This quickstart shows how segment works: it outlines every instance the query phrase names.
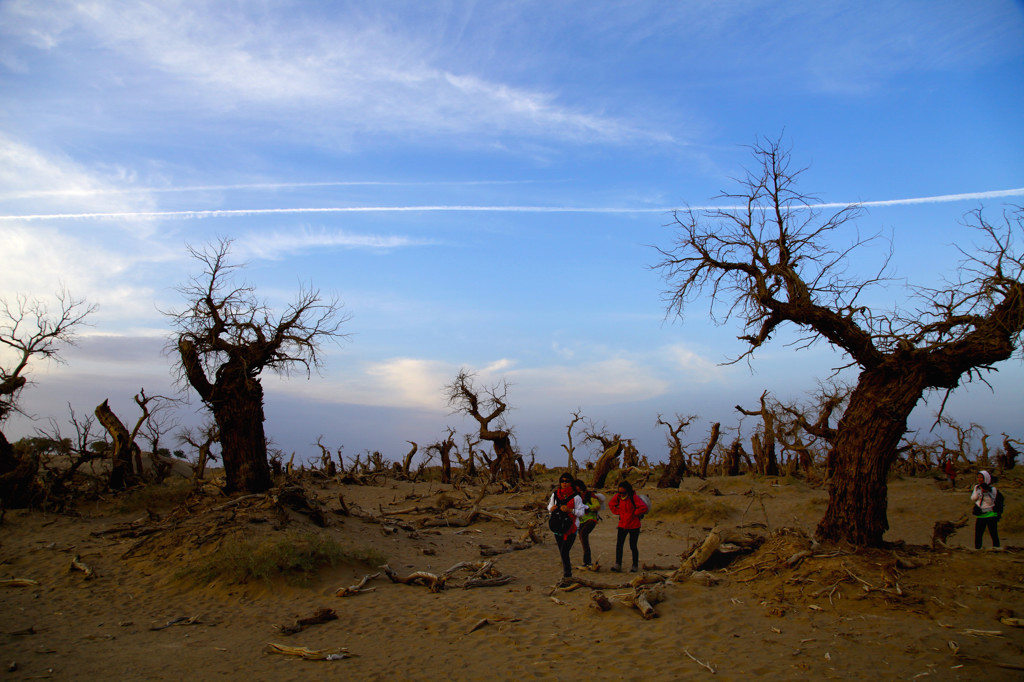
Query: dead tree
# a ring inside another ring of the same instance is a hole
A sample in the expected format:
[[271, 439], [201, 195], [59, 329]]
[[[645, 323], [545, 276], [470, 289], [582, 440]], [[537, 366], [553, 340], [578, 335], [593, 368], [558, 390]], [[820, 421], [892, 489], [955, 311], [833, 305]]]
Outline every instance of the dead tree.
[[[471, 479], [475, 478], [477, 475], [476, 461], [477, 453], [474, 447], [479, 444], [480, 440], [474, 440], [470, 434], [464, 434], [464, 448], [455, 450], [455, 454], [464, 478]], [[465, 455], [461, 454], [465, 451]]]
[[457, 430], [451, 427], [447, 427], [447, 436], [443, 439], [436, 442], [428, 446], [427, 452], [436, 452], [441, 462], [441, 483], [446, 484], [452, 483], [451, 454], [456, 448], [454, 437]]
[[574, 478], [578, 478], [579, 466], [574, 456], [575, 452], [575, 447], [573, 441], [573, 431], [577, 423], [584, 419], [579, 408], [572, 413], [572, 419], [567, 426], [567, 436], [568, 444], [563, 443], [562, 446], [568, 455], [567, 468], [569, 472]]
[[[60, 426], [54, 418], [49, 418], [49, 429], [41, 429], [39, 433], [45, 438], [60, 445], [59, 453], [70, 459], [68, 463], [53, 467], [41, 466], [46, 472], [43, 492], [49, 503], [60, 506], [74, 484], [80, 469], [86, 464], [105, 457], [107, 452], [94, 450], [89, 445], [95, 441], [93, 430], [95, 424], [93, 416], [88, 414], [80, 419], [69, 402], [69, 421], [74, 433], [73, 437], [66, 438], [62, 435]], [[93, 477], [97, 489], [105, 492], [109, 485], [109, 476], [101, 482]]]
[[217, 455], [212, 452], [213, 445], [219, 442], [219, 433], [216, 422], [209, 421], [202, 426], [195, 430], [191, 429], [183, 429], [178, 435], [179, 444], [192, 446], [196, 451], [196, 459], [192, 464], [194, 485], [199, 485], [203, 480], [208, 462], [217, 460]]
[[106, 399], [95, 410], [95, 414], [100, 424], [105, 428], [111, 439], [111, 468], [109, 480], [111, 490], [122, 490], [138, 480], [133, 464], [140, 450], [129, 431], [111, 409]]
[[263, 392], [260, 376], [264, 369], [287, 375], [297, 367], [303, 368], [308, 376], [321, 365], [320, 348], [325, 341], [337, 341], [346, 336], [340, 330], [347, 317], [340, 315], [340, 305], [336, 299], [325, 301], [318, 290], [302, 288], [294, 302], [276, 320], [268, 305], [258, 300], [252, 286], [234, 284], [233, 275], [238, 266], [228, 263], [230, 240], [222, 240], [216, 246], [200, 251], [189, 246], [189, 254], [203, 266], [204, 271], [179, 289], [189, 303], [185, 309], [167, 313], [175, 330], [174, 349], [180, 359], [176, 367], [180, 379], [196, 391], [218, 425], [227, 491], [263, 492], [272, 485], [264, 427]]
[[[738, 476], [740, 473], [740, 465], [741, 459], [745, 458], [746, 454], [743, 449], [741, 438], [737, 436], [732, 443], [729, 448], [725, 453], [723, 461], [723, 473], [727, 476]], [[706, 461], [702, 461], [699, 475], [702, 479], [707, 477], [707, 468]]]
[[409, 480], [416, 480], [412, 477], [411, 466], [412, 460], [418, 450], [418, 443], [411, 441], [406, 441], [412, 446], [403, 458], [401, 468], [402, 476]]
[[720, 435], [720, 422], [715, 422], [712, 425], [708, 440], [700, 456], [699, 465], [701, 473], [701, 478], [706, 478], [709, 464], [711, 456], [717, 445]]
[[[805, 406], [780, 404], [781, 422], [777, 430], [777, 434], [783, 448], [796, 453], [799, 467], [809, 478], [816, 472], [815, 451], [823, 442], [828, 448], [835, 439], [835, 429], [830, 426], [834, 414], [843, 408], [849, 397], [850, 388], [833, 382], [827, 382], [822, 384], [809, 405]], [[822, 458], [826, 463], [823, 480], [827, 480], [830, 474], [827, 455]], [[813, 422], [807, 417], [813, 414]], [[803, 436], [809, 436], [809, 442]]]
[[323, 435], [319, 435], [315, 445], [321, 450], [320, 469], [325, 476], [332, 478], [337, 475], [337, 466], [333, 458], [333, 453], [327, 447], [322, 444]]
[[[44, 301], [17, 294], [14, 301], [0, 297], [0, 345], [7, 359], [0, 363], [0, 428], [12, 412], [18, 411], [18, 400], [21, 392], [28, 382], [25, 373], [31, 360], [63, 361], [60, 352], [62, 345], [73, 345], [76, 331], [97, 308], [83, 300], [73, 298], [67, 290], [61, 290], [55, 295], [59, 310], [52, 314]], [[38, 492], [35, 479], [39, 464], [31, 458], [19, 458], [0, 429], [0, 498], [5, 508], [22, 508], [29, 505]]]
[[837, 425], [830, 455], [834, 471], [829, 486], [829, 504], [815, 532], [820, 540], [846, 540], [856, 545], [881, 545], [887, 527], [887, 477], [910, 414], [927, 390], [952, 391], [964, 380], [976, 379], [1019, 351], [1024, 321], [1024, 258], [1017, 243], [1024, 228], [1024, 208], [1004, 211], [1001, 225], [991, 224], [979, 209], [967, 217], [984, 243], [969, 252], [963, 249], [957, 279], [937, 288], [913, 287], [908, 293], [917, 300], [892, 311], [874, 310], [860, 302], [865, 291], [886, 280], [889, 257], [875, 273], [859, 279], [849, 275], [849, 254], [878, 239], [855, 237], [851, 244], [836, 245], [837, 236], [851, 233], [850, 224], [861, 212], [860, 206], [849, 206], [827, 216], [815, 208], [816, 198], [799, 193], [795, 184], [802, 171], [792, 168], [789, 154], [779, 141], [756, 141], [752, 150], [759, 165], [740, 182], [740, 192], [721, 196], [743, 208], [675, 212], [676, 242], [658, 265], [668, 284], [666, 295], [669, 312], [681, 315], [689, 304], [709, 295], [712, 318], [742, 320], [747, 348], [735, 361], [751, 356], [786, 322], [802, 329], [804, 346], [821, 338], [848, 355], [861, 372]]
[[607, 477], [611, 470], [618, 466], [619, 457], [623, 449], [623, 442], [620, 434], [609, 434], [605, 428], [599, 428], [590, 423], [584, 432], [586, 441], [596, 441], [600, 443], [602, 452], [594, 466], [594, 472], [590, 486], [592, 490], [605, 487]]
[[777, 476], [779, 472], [776, 450], [776, 418], [774, 410], [766, 401], [768, 390], [761, 394], [759, 401], [761, 407], [757, 410], [747, 410], [736, 404], [735, 409], [745, 416], [761, 416], [762, 423], [760, 428], [751, 438], [751, 442], [754, 459], [758, 474], [766, 476]]
[[1004, 439], [1002, 445], [1002, 450], [997, 456], [997, 462], [1000, 468], [1005, 471], [1012, 470], [1016, 465], [1016, 460], [1020, 453], [1014, 447], [1012, 443], [1016, 442], [1018, 445], [1022, 444], [1018, 441], [1013, 441], [1003, 432]]
[[668, 422], [659, 414], [655, 423], [667, 427], [666, 441], [669, 448], [669, 459], [657, 484], [657, 488], [678, 488], [689, 469], [687, 457], [682, 444], [681, 435], [686, 428], [697, 419], [696, 415], [682, 415], [676, 414], [673, 423]]
[[491, 480], [499, 482], [508, 487], [516, 487], [521, 479], [523, 463], [513, 444], [513, 432], [505, 420], [505, 414], [508, 409], [507, 399], [508, 383], [504, 381], [486, 388], [478, 388], [474, 383], [474, 374], [462, 368], [454, 380], [444, 388], [448, 403], [455, 413], [461, 413], [472, 417], [479, 426], [478, 434], [481, 440], [490, 441], [494, 452], [494, 458], [488, 462], [490, 468]]
[[622, 468], [638, 467], [640, 464], [640, 458], [638, 449], [633, 444], [631, 439], [625, 439], [623, 443], [622, 456]]

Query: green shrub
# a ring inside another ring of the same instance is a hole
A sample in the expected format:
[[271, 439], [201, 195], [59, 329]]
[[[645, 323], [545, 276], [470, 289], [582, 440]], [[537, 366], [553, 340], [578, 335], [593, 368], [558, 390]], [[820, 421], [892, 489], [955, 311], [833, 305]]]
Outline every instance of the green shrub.
[[364, 563], [378, 565], [386, 562], [385, 557], [372, 550], [353, 550], [345, 547], [329, 537], [312, 533], [288, 534], [283, 537], [258, 541], [236, 539], [229, 539], [214, 553], [192, 569], [185, 569], [179, 573], [179, 577], [189, 577], [200, 583], [218, 579], [237, 584], [258, 580], [270, 583], [281, 576], [290, 584], [305, 584], [321, 568], [345, 562]]

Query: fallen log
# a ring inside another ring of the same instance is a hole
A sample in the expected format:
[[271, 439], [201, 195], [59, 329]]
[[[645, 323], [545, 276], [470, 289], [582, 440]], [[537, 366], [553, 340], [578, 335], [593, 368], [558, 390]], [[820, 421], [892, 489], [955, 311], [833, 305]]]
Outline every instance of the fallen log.
[[722, 543], [722, 535], [720, 529], [716, 528], [710, 532], [701, 545], [697, 548], [687, 557], [682, 559], [680, 567], [669, 578], [669, 582], [682, 582], [709, 560]]

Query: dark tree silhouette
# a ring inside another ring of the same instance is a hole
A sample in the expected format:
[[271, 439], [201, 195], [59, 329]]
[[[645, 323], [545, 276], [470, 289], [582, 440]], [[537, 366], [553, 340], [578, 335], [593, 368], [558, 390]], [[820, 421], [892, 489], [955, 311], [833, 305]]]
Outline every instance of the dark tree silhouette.
[[827, 216], [812, 207], [816, 200], [795, 188], [802, 170], [792, 169], [789, 152], [779, 141], [757, 140], [752, 148], [758, 166], [739, 182], [742, 191], [721, 195], [744, 208], [675, 212], [676, 241], [658, 265], [668, 284], [666, 295], [669, 313], [681, 315], [698, 297], [709, 296], [712, 317], [723, 324], [734, 316], [743, 322], [748, 347], [735, 361], [751, 355], [785, 322], [800, 328], [805, 345], [822, 338], [849, 356], [860, 371], [831, 441], [829, 505], [815, 532], [822, 540], [846, 540], [859, 545], [881, 545], [888, 526], [886, 479], [911, 412], [928, 389], [952, 391], [964, 380], [973, 380], [1019, 351], [1024, 320], [1024, 258], [1017, 243], [1024, 227], [1024, 211], [1018, 208], [1004, 212], [999, 226], [988, 221], [979, 209], [969, 214], [964, 225], [975, 228], [983, 243], [964, 254], [955, 279], [935, 288], [911, 287], [909, 312], [872, 310], [860, 301], [865, 290], [882, 281], [888, 258], [875, 275], [856, 279], [847, 273], [849, 253], [873, 240], [858, 237], [846, 247], [836, 246], [836, 233], [861, 214], [860, 206], [849, 206]]
[[688, 458], [682, 442], [682, 434], [698, 417], [694, 415], [681, 415], [677, 413], [673, 421], [667, 421], [659, 414], [656, 421], [658, 425], [665, 426], [668, 431], [666, 439], [670, 454], [668, 463], [664, 467], [662, 474], [657, 484], [657, 488], [678, 488], [689, 469]]
[[480, 388], [475, 385], [473, 373], [461, 368], [456, 378], [443, 389], [449, 405], [455, 412], [470, 416], [478, 423], [480, 439], [489, 441], [493, 446], [494, 458], [488, 461], [492, 480], [514, 488], [525, 475], [525, 464], [513, 444], [513, 431], [507, 424], [505, 418], [508, 408], [507, 399], [508, 383], [503, 381], [493, 386]]
[[217, 245], [200, 250], [189, 247], [189, 253], [202, 265], [203, 271], [179, 289], [189, 303], [186, 309], [169, 313], [175, 332], [172, 343], [179, 360], [175, 365], [180, 379], [191, 385], [211, 412], [218, 427], [227, 491], [263, 492], [272, 485], [264, 430], [263, 391], [259, 375], [266, 369], [286, 375], [299, 366], [308, 374], [321, 366], [320, 350], [324, 342], [337, 341], [346, 336], [340, 330], [347, 319], [336, 299], [324, 300], [318, 290], [302, 287], [292, 304], [277, 318], [267, 304], [259, 300], [251, 286], [234, 282], [234, 273], [240, 266], [227, 263], [231, 242], [222, 239]]
[[[18, 411], [18, 400], [21, 392], [28, 383], [26, 372], [31, 361], [43, 359], [61, 362], [60, 346], [73, 344], [76, 329], [84, 324], [86, 317], [96, 310], [96, 306], [71, 296], [65, 288], [55, 294], [59, 309], [52, 314], [44, 301], [19, 294], [13, 302], [0, 297], [0, 343], [9, 361], [0, 362], [0, 427], [12, 412]], [[0, 500], [6, 508], [23, 508], [32, 502], [35, 479], [39, 464], [37, 459], [30, 457], [23, 458], [16, 455], [11, 445], [0, 429]]]

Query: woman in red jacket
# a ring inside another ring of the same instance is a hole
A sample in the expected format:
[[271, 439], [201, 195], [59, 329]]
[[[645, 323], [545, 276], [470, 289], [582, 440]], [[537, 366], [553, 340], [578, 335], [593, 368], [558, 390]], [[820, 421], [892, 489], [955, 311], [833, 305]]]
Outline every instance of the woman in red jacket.
[[621, 481], [618, 485], [618, 491], [609, 502], [609, 510], [620, 517], [617, 525], [616, 556], [615, 563], [610, 570], [614, 572], [621, 572], [624, 540], [628, 534], [632, 560], [631, 572], [637, 572], [639, 568], [638, 555], [638, 538], [640, 530], [642, 516], [649, 510], [648, 506], [640, 496], [636, 495], [629, 481]]

